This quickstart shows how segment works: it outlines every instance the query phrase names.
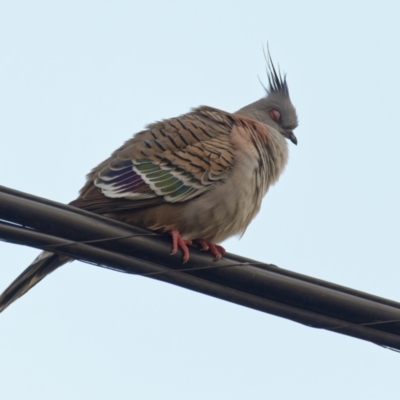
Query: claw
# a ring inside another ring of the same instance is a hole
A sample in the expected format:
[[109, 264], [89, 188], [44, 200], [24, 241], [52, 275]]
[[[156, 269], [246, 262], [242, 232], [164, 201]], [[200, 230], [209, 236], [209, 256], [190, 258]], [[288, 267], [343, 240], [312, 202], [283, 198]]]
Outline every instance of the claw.
[[194, 240], [200, 247], [202, 251], [208, 251], [213, 255], [215, 259], [220, 259], [226, 252], [226, 251], [222, 246], [215, 244], [212, 243], [202, 239], [198, 240]]
[[[188, 246], [192, 245], [193, 241], [192, 240], [186, 240], [182, 238], [178, 230], [173, 230], [168, 232], [172, 238], [172, 249], [170, 254], [172, 255], [177, 253], [180, 248], [183, 255], [183, 263], [186, 263], [189, 259], [189, 250]], [[195, 239], [194, 242], [200, 246], [201, 251], [209, 251], [214, 257], [214, 259], [218, 259], [222, 258], [226, 251], [222, 246], [218, 245], [202, 239]]]
[[207, 241], [203, 240], [196, 240], [195, 242], [200, 246], [200, 250], [203, 251], [209, 251], [210, 248]]
[[184, 240], [181, 236], [179, 232], [180, 231], [174, 230], [169, 232], [172, 238], [172, 249], [170, 254], [172, 255], [177, 253], [179, 247], [182, 251], [183, 255], [183, 263], [187, 262], [189, 258], [189, 251], [188, 247], [192, 244], [192, 240]]

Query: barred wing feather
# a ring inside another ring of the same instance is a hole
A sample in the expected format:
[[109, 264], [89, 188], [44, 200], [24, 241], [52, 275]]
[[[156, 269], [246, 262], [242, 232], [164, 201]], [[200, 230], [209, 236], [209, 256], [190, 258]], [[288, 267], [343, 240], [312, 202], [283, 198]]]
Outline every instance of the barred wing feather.
[[234, 150], [229, 136], [234, 122], [224, 113], [208, 107], [201, 107], [183, 116], [163, 121], [150, 125], [147, 130], [140, 133], [136, 136], [129, 146], [118, 152], [105, 168], [100, 171], [94, 183], [102, 192], [106, 196], [112, 198], [121, 198], [133, 200], [142, 200], [157, 197], [163, 197], [166, 202], [181, 202], [189, 200], [209, 190], [216, 182], [220, 182], [227, 178], [234, 162]]

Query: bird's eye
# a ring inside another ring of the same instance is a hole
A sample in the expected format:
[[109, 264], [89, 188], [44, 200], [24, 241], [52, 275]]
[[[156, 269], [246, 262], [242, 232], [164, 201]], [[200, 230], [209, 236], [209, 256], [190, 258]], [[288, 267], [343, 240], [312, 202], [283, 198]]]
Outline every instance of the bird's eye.
[[280, 123], [281, 121], [281, 114], [278, 110], [274, 109], [273, 109], [269, 111], [269, 113], [271, 117], [275, 122]]

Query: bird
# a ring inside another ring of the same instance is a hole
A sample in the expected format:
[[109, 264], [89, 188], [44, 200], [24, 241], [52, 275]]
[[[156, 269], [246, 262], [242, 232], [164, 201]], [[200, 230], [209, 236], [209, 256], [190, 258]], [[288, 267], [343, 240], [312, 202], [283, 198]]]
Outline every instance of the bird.
[[[216, 260], [224, 256], [225, 250], [219, 243], [234, 235], [242, 236], [248, 226], [260, 209], [263, 197], [280, 176], [288, 160], [288, 140], [297, 146], [297, 139], [293, 131], [298, 125], [298, 117], [290, 98], [286, 75], [276, 68], [268, 51], [266, 58], [267, 84], [264, 97], [232, 113], [208, 106], [200, 106], [180, 116], [152, 123], [128, 140], [105, 160], [91, 170], [79, 195], [70, 205], [123, 222], [170, 235], [172, 239], [172, 255], [181, 250], [183, 263], [189, 259], [189, 247], [196, 243], [203, 251], [209, 251]], [[0, 296], [0, 312], [57, 268], [73, 259], [67, 256], [47, 251], [43, 251], [22, 274], [18, 276]]]

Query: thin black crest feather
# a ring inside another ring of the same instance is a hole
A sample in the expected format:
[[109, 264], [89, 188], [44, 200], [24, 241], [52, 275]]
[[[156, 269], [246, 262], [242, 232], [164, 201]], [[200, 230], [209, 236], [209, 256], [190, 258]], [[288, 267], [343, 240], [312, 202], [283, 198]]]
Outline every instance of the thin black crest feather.
[[277, 70], [273, 63], [271, 55], [270, 54], [269, 47], [267, 44], [267, 55], [264, 48], [263, 49], [264, 55], [267, 65], [267, 74], [269, 85], [268, 89], [262, 84], [268, 93], [275, 92], [281, 92], [288, 95], [289, 91], [286, 78], [286, 74], [282, 75], [279, 69], [279, 64]]

